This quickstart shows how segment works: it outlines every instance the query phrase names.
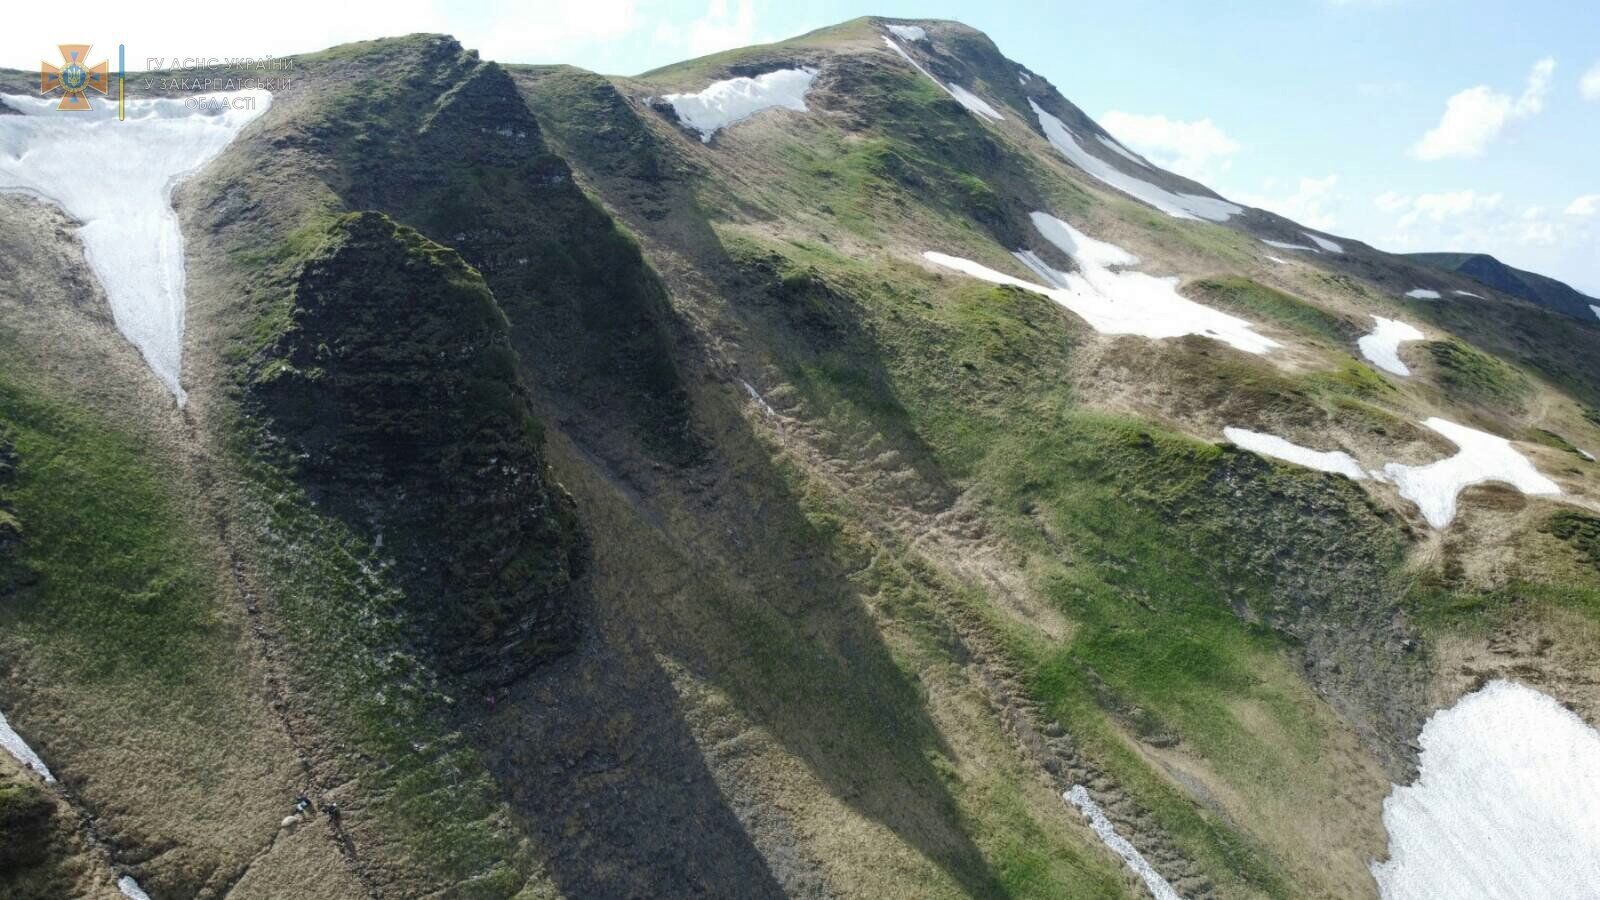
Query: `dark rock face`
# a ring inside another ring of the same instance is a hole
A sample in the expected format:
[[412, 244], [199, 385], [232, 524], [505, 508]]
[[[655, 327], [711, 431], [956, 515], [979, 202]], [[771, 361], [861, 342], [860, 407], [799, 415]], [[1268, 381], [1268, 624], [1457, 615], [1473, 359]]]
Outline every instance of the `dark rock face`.
[[580, 540], [571, 499], [550, 480], [542, 449], [542, 433], [518, 374], [504, 316], [481, 276], [454, 252], [377, 213], [354, 213], [337, 220], [294, 277], [288, 326], [254, 363], [250, 391], [314, 499], [393, 552], [422, 633], [447, 670], [489, 682], [507, 681], [573, 644], [577, 628], [571, 586], [580, 569]]

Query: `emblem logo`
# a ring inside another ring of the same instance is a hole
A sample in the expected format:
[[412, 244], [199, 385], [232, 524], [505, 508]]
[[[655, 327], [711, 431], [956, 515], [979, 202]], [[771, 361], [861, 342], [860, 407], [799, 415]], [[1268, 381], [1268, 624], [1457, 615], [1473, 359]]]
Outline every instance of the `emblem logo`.
[[58, 110], [86, 111], [92, 108], [86, 93], [91, 89], [104, 94], [108, 93], [110, 76], [109, 61], [103, 61], [91, 67], [86, 62], [91, 45], [58, 45], [65, 67], [58, 67], [47, 62], [41, 61], [41, 95], [60, 89], [63, 95]]

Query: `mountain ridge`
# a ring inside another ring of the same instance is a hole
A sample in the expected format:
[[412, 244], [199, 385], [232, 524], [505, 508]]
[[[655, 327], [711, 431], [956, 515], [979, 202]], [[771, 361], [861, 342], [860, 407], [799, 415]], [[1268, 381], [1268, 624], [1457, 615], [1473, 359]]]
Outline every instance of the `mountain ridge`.
[[[1371, 863], [1387, 855], [1384, 797], [1416, 776], [1422, 722], [1491, 677], [1522, 678], [1596, 722], [1600, 705], [1583, 636], [1600, 616], [1600, 572], [1591, 561], [1600, 479], [1600, 375], [1587, 370], [1600, 330], [1502, 292], [1439, 302], [1406, 295], [1475, 284], [1349, 240], [1287, 252], [1261, 241], [1316, 242], [1295, 222], [1251, 209], [1217, 220], [1171, 214], [1112, 183], [1221, 198], [1116, 150], [1064, 95], [959, 22], [869, 18], [627, 77], [482, 60], [446, 36], [418, 35], [346, 45], [303, 57], [304, 78], [175, 196], [188, 254], [187, 408], [174, 409], [106, 319], [66, 218], [45, 205], [0, 195], [0, 411], [19, 477], [0, 491], [29, 580], [0, 583], [0, 705], [62, 779], [55, 798], [97, 825], [108, 868], [160, 896], [1037, 896], [1376, 896]], [[1386, 469], [1425, 470], [1462, 449], [1427, 422], [1444, 415], [1495, 438], [1564, 491], [1557, 498], [1473, 483], [1440, 529]], [[705, 135], [681, 124], [668, 96], [798, 65], [818, 69], [802, 108], [766, 108]], [[1204, 329], [1151, 334], [1136, 312], [1186, 304], [1235, 317], [1267, 340], [1251, 353]], [[1361, 480], [1267, 457], [1225, 439], [1239, 427], [1347, 456]], [[510, 587], [477, 576], [518, 548], [558, 563]], [[523, 652], [515, 631], [528, 607], [570, 623], [558, 642]], [[1421, 336], [1393, 346], [1393, 366], [1366, 351], [1376, 317], [1401, 319]], [[159, 627], [183, 638], [189, 663], [156, 646], [83, 655]], [[19, 819], [54, 860], [77, 858], [31, 805]], [[485, 643], [509, 664], [485, 679], [447, 650]], [[422, 435], [423, 465], [390, 465], [391, 431]], [[79, 521], [62, 496], [96, 513], [85, 543], [40, 542]], [[68, 617], [57, 587], [111, 580]], [[122, 732], [123, 699], [138, 704], [140, 742], [95, 740]], [[1052, 115], [1093, 161], [1076, 163], [1035, 109]], [[221, 756], [254, 747], [248, 778]], [[926, 35], [889, 48], [891, 23]], [[462, 595], [490, 614], [458, 619]], [[1144, 863], [1106, 844], [1111, 827]]]

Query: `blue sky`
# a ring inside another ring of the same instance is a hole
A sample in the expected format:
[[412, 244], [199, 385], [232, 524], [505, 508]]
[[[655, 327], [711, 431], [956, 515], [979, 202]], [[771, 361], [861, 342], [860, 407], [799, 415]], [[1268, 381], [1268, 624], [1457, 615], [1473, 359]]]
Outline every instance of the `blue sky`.
[[85, 0], [68, 19], [40, 5], [8, 12], [0, 63], [30, 69], [55, 43], [95, 41], [99, 51], [128, 43], [131, 70], [146, 56], [286, 55], [360, 38], [422, 30], [451, 32], [489, 57], [508, 61], [568, 62], [605, 72], [631, 74], [694, 55], [787, 36], [863, 14], [957, 19], [986, 31], [1007, 55], [1047, 77], [1067, 96], [1131, 145], [1235, 199], [1278, 210], [1309, 225], [1394, 250], [1481, 250], [1600, 295], [1600, 27], [1600, 4], [1586, 0], [1215, 0], [1211, 2], [978, 0], [767, 2], [763, 0], [551, 0], [529, 3], [454, 3], [437, 0], [391, 0], [383, 4], [290, 0], [204, 12]]

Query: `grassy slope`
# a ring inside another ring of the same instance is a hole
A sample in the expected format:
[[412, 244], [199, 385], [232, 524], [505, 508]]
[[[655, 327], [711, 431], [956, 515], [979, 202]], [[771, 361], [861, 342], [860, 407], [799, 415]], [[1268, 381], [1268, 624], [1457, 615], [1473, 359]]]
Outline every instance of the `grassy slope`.
[[[972, 119], [940, 108], [938, 89], [909, 73], [835, 72], [850, 88], [818, 103], [831, 115], [860, 113], [845, 135], [808, 117], [782, 116], [781, 126], [755, 122], [720, 137], [723, 153], [685, 154], [711, 170], [697, 197], [718, 227], [723, 260], [771, 282], [757, 305], [741, 302], [740, 320], [776, 370], [760, 384], [770, 400], [827, 436], [872, 435], [924, 476], [933, 473], [987, 498], [990, 521], [1024, 551], [1031, 582], [1074, 623], [1073, 639], [1063, 646], [1026, 627], [1005, 626], [1037, 692], [1223, 884], [1269, 893], [1365, 891], [1364, 855], [1382, 851], [1374, 810], [1386, 780], [1343, 722], [1304, 687], [1292, 639], [1251, 622], [1282, 599], [1272, 583], [1218, 570], [1199, 534], [1221, 536], [1239, 526], [1237, 500], [1217, 490], [1228, 456], [1151, 425], [1085, 410], [1068, 384], [1074, 328], [1039, 297], [922, 276], [881, 256], [931, 247], [1011, 267], [987, 240], [1007, 233], [984, 225], [964, 199], [971, 181], [989, 188], [991, 210], [1046, 196], [1057, 211], [1086, 214], [1104, 229], [1168, 248], [1158, 256], [1240, 268], [1253, 262], [1247, 243], [1222, 229], [1164, 219], [1120, 200], [1093, 201], [1071, 180], [1035, 163], [997, 165], [978, 156], [946, 157], [946, 148], [974, 145]], [[1337, 360], [1325, 371], [1287, 376], [1225, 354], [1190, 356], [1195, 379], [1235, 373], [1229, 400], [1344, 418], [1370, 429], [1404, 431], [1402, 418], [1423, 401], [1348, 358], [1373, 294], [1343, 275], [1327, 277], [1317, 304], [1233, 275], [1195, 282], [1195, 297], [1273, 324]], [[1269, 536], [1309, 558], [1324, 549], [1319, 534], [1349, 529], [1358, 537], [1348, 552], [1373, 558], [1388, 604], [1403, 596], [1402, 533], [1340, 480], [1274, 466], [1261, 482], [1289, 510], [1284, 529]], [[745, 54], [730, 53], [641, 77], [692, 90], [711, 78], [876, 39], [851, 26]], [[1246, 797], [1240, 832], [1175, 786], [1128, 733], [1162, 740], [1179, 734], [1184, 755], [1216, 774], [1213, 782]], [[1326, 865], [1327, 828], [1352, 817], [1338, 867]], [[625, 209], [627, 203], [599, 167], [590, 170], [603, 197]], [[1483, 379], [1444, 387], [1467, 402]], [[1006, 182], [1018, 173], [1040, 180], [1027, 189]], [[941, 128], [936, 141], [903, 141]]]

